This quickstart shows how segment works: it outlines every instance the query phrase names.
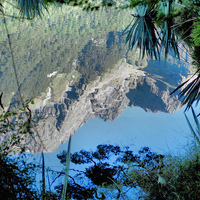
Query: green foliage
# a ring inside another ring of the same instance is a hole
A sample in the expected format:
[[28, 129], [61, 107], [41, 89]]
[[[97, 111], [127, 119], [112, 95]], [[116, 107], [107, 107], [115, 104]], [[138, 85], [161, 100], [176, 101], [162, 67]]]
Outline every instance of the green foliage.
[[165, 54], [165, 60], [168, 54], [171, 49], [175, 57], [179, 58], [179, 54], [177, 42], [173, 28], [174, 22], [174, 9], [175, 5], [170, 1], [163, 2], [161, 1], [156, 4], [154, 2], [140, 5], [135, 7], [136, 14], [132, 14], [135, 19], [127, 27], [122, 34], [123, 35], [127, 34], [126, 41], [128, 44], [128, 49], [131, 50], [135, 47], [140, 49], [140, 55], [144, 58], [145, 53], [153, 59], [160, 59], [161, 52], [164, 48]]
[[160, 58], [159, 46], [160, 46], [158, 42], [157, 43], [157, 38], [158, 32], [152, 20], [152, 18], [156, 16], [156, 13], [154, 9], [153, 9], [155, 5], [154, 4], [150, 6], [146, 5], [142, 5], [139, 7], [135, 7], [136, 11], [136, 14], [132, 15], [137, 19], [135, 21], [134, 18], [131, 22], [123, 32], [122, 35], [127, 35], [126, 39], [126, 43], [128, 43], [128, 46], [129, 50], [133, 50], [134, 47], [140, 49], [140, 57], [141, 55], [143, 59], [145, 55], [146, 54], [152, 58], [154, 57], [157, 58], [155, 59]]
[[3, 110], [3, 111], [0, 116], [0, 133], [1, 141], [0, 154], [4, 156], [6, 156], [12, 153], [21, 153], [25, 151], [25, 147], [23, 143], [23, 141], [25, 138], [27, 134], [33, 135], [32, 134], [31, 126], [32, 121], [31, 116], [31, 112], [28, 105], [30, 101], [26, 101], [26, 105], [24, 109], [19, 107], [16, 111], [15, 106], [16, 102], [11, 104], [7, 111]]
[[179, 52], [177, 43], [177, 39], [175, 38], [175, 34], [173, 28], [172, 28], [174, 24], [173, 21], [173, 13], [172, 15], [173, 10], [172, 1], [168, 1], [165, 3], [161, 2], [161, 13], [163, 14], [164, 18], [163, 22], [161, 26], [161, 30], [159, 35], [158, 40], [160, 39], [161, 41], [161, 48], [163, 48], [165, 52], [165, 60], [171, 49], [173, 52], [175, 57], [179, 58]]
[[188, 154], [184, 156], [174, 157], [175, 158], [170, 157], [166, 157], [164, 161], [164, 165], [162, 169], [159, 173], [161, 177], [165, 180], [165, 184], [164, 185], [157, 182], [148, 182], [147, 185], [148, 189], [148, 193], [144, 196], [144, 199], [194, 199], [198, 199], [199, 193], [199, 184], [200, 178], [199, 174], [200, 170], [199, 153], [197, 149], [193, 149], [190, 153], [190, 155]]
[[175, 33], [179, 36], [180, 40], [184, 41], [188, 46], [189, 48], [193, 48], [194, 44], [193, 40], [192, 39], [192, 33], [194, 26], [193, 24], [196, 17], [196, 8], [194, 8], [195, 6], [189, 4], [189, 6], [187, 5], [191, 2], [187, 2], [187, 4], [183, 4], [184, 5], [177, 6], [177, 14], [175, 17], [175, 22], [174, 29]]
[[[67, 180], [68, 176], [68, 171], [65, 175], [65, 186], [61, 185], [57, 187], [59, 193], [55, 194], [45, 191], [44, 166], [43, 161], [43, 186], [42, 199], [48, 198], [55, 199], [61, 197], [61, 189], [63, 189], [64, 198], [87, 199], [99, 199], [101, 194], [101, 199], [105, 199], [107, 194], [102, 192], [108, 189], [112, 191], [112, 196], [117, 199], [126, 196], [126, 192], [139, 186], [144, 194], [144, 199], [196, 199], [200, 196], [199, 191], [199, 165], [200, 167], [198, 151], [182, 160], [178, 158], [172, 159], [152, 153], [146, 146], [136, 155], [128, 149], [122, 150], [117, 146], [107, 145], [99, 145], [95, 152], [82, 151], [71, 156], [71, 161], [76, 164], [91, 164], [83, 171], [77, 171], [77, 176], [74, 178], [70, 176], [70, 181]], [[124, 30], [123, 34], [127, 34], [126, 42], [129, 43], [129, 50], [135, 46], [140, 48], [142, 57], [146, 54], [151, 57], [160, 58], [161, 47], [165, 49], [165, 59], [171, 49], [175, 56], [179, 58], [177, 43], [173, 27], [175, 25], [173, 17], [178, 14], [173, 12], [174, 1], [159, 2], [145, 1], [146, 5], [138, 1], [133, 1], [125, 8], [138, 6], [137, 13], [132, 15], [137, 19], [133, 22]], [[38, 199], [37, 194], [28, 186], [32, 184], [31, 178], [23, 174], [26, 170], [22, 171], [16, 164], [11, 162], [6, 156], [10, 153], [16, 151], [12, 149], [18, 147], [22, 153], [25, 149], [21, 142], [26, 134], [31, 132], [31, 112], [27, 104], [21, 109], [21, 113], [9, 109], [1, 114], [0, 119], [0, 126], [1, 134], [8, 136], [3, 139], [1, 147], [1, 181], [3, 190], [1, 194], [8, 193], [8, 199], [22, 198], [29, 199]], [[90, 36], [86, 33], [82, 35], [89, 39], [84, 43], [80, 40], [77, 46], [70, 42], [71, 47], [66, 46], [64, 50], [58, 56], [54, 53], [47, 56], [52, 61], [47, 63], [45, 59], [46, 55], [44, 52], [38, 54], [38, 58], [35, 58], [35, 48], [28, 56], [24, 56], [27, 61], [36, 59], [36, 64], [34, 69], [27, 64], [22, 65], [29, 69], [28, 73], [19, 63], [18, 70], [23, 78], [25, 73], [29, 74], [37, 74], [46, 76], [47, 72], [41, 63], [51, 65], [56, 58], [63, 58], [64, 66], [59, 60], [56, 67], [61, 66], [62, 71], [69, 72], [70, 68], [65, 67], [67, 59], [70, 66], [78, 54], [74, 55], [74, 51], [68, 50], [69, 47], [80, 48], [84, 52], [91, 53], [91, 49], [97, 49], [97, 51], [103, 51], [100, 47], [94, 47], [90, 48]], [[20, 9], [21, 17], [31, 19], [37, 16], [41, 17], [43, 13], [42, 9], [47, 9], [46, 4], [54, 1], [27, 0], [27, 1], [18, 0], [17, 2]], [[94, 62], [95, 56], [88, 62], [87, 58], [78, 55], [80, 63], [75, 68], [85, 74], [88, 80], [94, 79], [93, 72], [98, 68], [103, 73], [108, 65], [103, 64], [99, 65]], [[89, 3], [84, 1], [60, 1], [60, 3], [65, 3], [72, 6], [80, 6], [85, 10], [97, 10], [102, 7], [108, 7], [115, 6], [117, 2], [109, 1], [102, 1]], [[182, 91], [181, 96], [187, 95], [182, 102], [191, 106], [194, 101], [199, 98], [199, 76]], [[73, 35], [73, 39], [78, 40], [77, 35], [79, 35], [85, 24], [81, 28], [70, 22], [71, 28], [69, 32], [63, 32], [68, 35]], [[2, 56], [2, 63], [4, 76], [8, 76], [12, 69], [9, 68], [8, 57]], [[64, 151], [59, 157], [63, 163], [67, 160], [66, 168], [69, 169], [69, 159], [70, 151], [68, 148], [67, 159]], [[194, 42], [199, 46], [198, 22], [193, 31]], [[30, 89], [31, 85], [37, 88], [39, 84], [31, 84], [30, 77], [25, 80], [22, 87]], [[55, 40], [48, 45], [56, 46], [57, 38], [64, 38], [55, 31]], [[107, 39], [108, 52], [112, 52], [112, 46]], [[87, 178], [88, 184], [80, 183], [79, 179]], [[117, 157], [111, 165], [107, 160], [112, 157]], [[192, 129], [191, 125], [187, 119], [191, 129], [198, 142], [197, 133]], [[16, 36], [24, 40], [29, 30], [23, 35]], [[199, 128], [198, 121], [196, 115], [193, 113], [198, 130]], [[49, 31], [52, 33], [54, 25], [51, 23]], [[49, 82], [42, 79], [46, 88]], [[5, 88], [14, 83], [8, 81]], [[73, 31], [77, 29], [80, 30], [76, 35]], [[5, 175], [7, 172], [13, 175], [12, 177]], [[28, 47], [38, 46], [30, 43]], [[39, 44], [50, 47], [44, 42]], [[44, 30], [43, 37], [47, 37], [46, 33]], [[105, 56], [106, 59], [100, 58], [104, 61], [109, 59]], [[27, 112], [26, 118], [22, 113]], [[98, 27], [99, 25], [94, 23], [93, 26]], [[27, 52], [27, 48], [20, 47]], [[19, 120], [12, 120], [17, 116]], [[0, 5], [1, 12], [4, 6]], [[198, 5], [194, 0], [192, 4]], [[160, 26], [159, 32], [156, 24]], [[177, 89], [189, 82], [187, 81]], [[60, 52], [60, 47], [55, 50]], [[62, 25], [58, 29], [63, 30]], [[19, 54], [17, 46], [15, 50]], [[64, 53], [68, 53], [66, 57]]]
[[18, 159], [16, 161], [7, 157], [0, 155], [0, 199], [4, 199], [6, 200], [13, 199], [11, 200], [24, 199], [39, 199], [35, 190], [33, 188], [35, 187], [32, 187], [34, 183], [33, 175], [33, 171], [34, 167], [32, 164], [28, 164], [28, 165], [24, 163]]
[[192, 31], [192, 35], [195, 46], [200, 46], [200, 18], [197, 18], [199, 19], [195, 22], [194, 27]]
[[75, 7], [79, 7], [83, 10], [88, 11], [96, 11], [102, 9], [102, 8], [107, 9], [112, 7], [116, 8], [123, 7], [123, 5], [128, 3], [123, 1], [107, 0], [94, 0], [90, 1], [80, 0], [13, 0], [15, 1], [11, 1], [1, 2], [4, 4], [0, 7], [3, 9], [3, 5], [8, 4], [12, 5], [15, 9], [19, 11], [19, 15], [12, 15], [8, 14], [7, 16], [9, 17], [13, 17], [19, 19], [25, 19], [32, 20], [37, 17], [43, 18], [42, 17], [45, 9], [48, 13], [48, 8], [49, 4], [52, 5], [56, 5], [60, 6], [63, 4], [69, 6]]
[[47, 6], [44, 4], [42, 0], [16, 0], [17, 2], [17, 6], [19, 7], [20, 11], [20, 17], [25, 18], [26, 15], [27, 19], [32, 19], [36, 17], [37, 16], [42, 17], [43, 13], [43, 9], [46, 9], [47, 11]]

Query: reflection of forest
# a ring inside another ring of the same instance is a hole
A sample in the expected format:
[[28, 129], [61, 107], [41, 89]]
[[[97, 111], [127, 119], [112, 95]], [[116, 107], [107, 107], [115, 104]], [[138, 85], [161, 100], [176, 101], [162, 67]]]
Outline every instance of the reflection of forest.
[[[23, 95], [26, 98], [37, 96], [47, 88], [52, 80], [46, 76], [54, 71], [68, 73], [76, 67], [73, 64], [75, 60], [82, 59], [79, 67], [77, 66], [78, 70], [89, 78], [95, 77], [96, 72], [94, 70], [99, 70], [103, 72], [115, 62], [115, 60], [120, 59], [125, 52], [123, 52], [125, 45], [120, 43], [119, 35], [114, 31], [121, 31], [125, 27], [127, 18], [131, 15], [126, 10], [126, 16], [123, 11], [118, 14], [112, 10], [112, 14], [104, 11], [89, 13], [81, 11], [79, 8], [64, 7], [63, 5], [62, 9], [56, 8], [50, 11], [51, 15], [44, 16], [42, 20], [38, 19], [31, 22], [26, 21], [18, 23], [12, 19], [8, 19], [8, 28], [11, 34], [11, 39], [14, 51], [15, 61]], [[10, 67], [12, 62], [9, 51], [5, 31], [3, 28], [2, 22], [0, 22], [2, 29], [1, 34], [2, 38], [5, 38], [5, 41], [2, 40], [3, 45], [0, 46], [1, 56], [0, 60], [1, 64], [1, 87], [1, 91], [4, 91], [4, 101], [7, 102], [13, 97], [13, 92], [17, 92], [16, 82], [13, 69]], [[104, 40], [105, 42], [98, 44], [94, 42], [99, 40]], [[90, 66], [91, 62], [93, 66]], [[86, 64], [87, 61], [89, 65]]]

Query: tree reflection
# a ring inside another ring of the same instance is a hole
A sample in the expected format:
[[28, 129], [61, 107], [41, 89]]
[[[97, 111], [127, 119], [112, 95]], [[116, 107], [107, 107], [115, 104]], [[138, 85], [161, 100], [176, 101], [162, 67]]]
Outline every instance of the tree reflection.
[[[159, 156], [154, 153], [147, 147], [142, 148], [137, 154], [133, 154], [133, 151], [129, 150], [129, 146], [122, 150], [119, 146], [107, 145], [98, 145], [96, 151], [88, 151], [82, 150], [71, 155], [71, 162], [77, 165], [85, 165], [85, 171], [75, 170], [76, 174], [72, 177], [70, 174], [69, 178], [70, 178], [68, 185], [67, 197], [71, 198], [80, 199], [89, 199], [87, 198], [96, 199], [104, 199], [111, 195], [113, 198], [118, 199], [122, 197], [128, 198], [127, 192], [141, 185], [147, 180], [139, 180], [139, 173], [147, 173], [154, 174], [159, 167]], [[66, 156], [67, 152], [64, 151], [57, 155], [63, 165], [66, 161]], [[56, 186], [57, 189], [61, 190], [64, 185]], [[156, 178], [152, 176], [151, 181], [156, 182]], [[147, 174], [144, 178], [150, 181]], [[134, 169], [137, 169], [137, 172], [134, 172]], [[150, 171], [154, 169], [154, 171]]]
[[[135, 154], [127, 147], [123, 149], [118, 146], [108, 145], [98, 145], [96, 151], [90, 151], [82, 150], [71, 155], [71, 162], [77, 165], [82, 165], [86, 167], [83, 171], [77, 170], [72, 170], [76, 173], [73, 177], [70, 175], [69, 189], [67, 192], [67, 197], [75, 199], [126, 199], [179, 199], [197, 199], [199, 193], [197, 188], [199, 183], [198, 176], [200, 163], [199, 160], [199, 151], [196, 147], [191, 150], [190, 156], [186, 155], [179, 157], [166, 156], [153, 153], [148, 147], [144, 147]], [[65, 163], [66, 153], [66, 150], [57, 155], [61, 163]], [[63, 186], [59, 184], [59, 186], [56, 187], [60, 192]]]

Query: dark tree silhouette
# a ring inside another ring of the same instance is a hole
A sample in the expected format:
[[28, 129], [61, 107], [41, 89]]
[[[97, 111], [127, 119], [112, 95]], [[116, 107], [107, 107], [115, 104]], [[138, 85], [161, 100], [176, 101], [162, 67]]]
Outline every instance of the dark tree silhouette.
[[[159, 165], [159, 157], [154, 153], [147, 147], [142, 148], [137, 154], [133, 154], [133, 151], [129, 150], [129, 148], [122, 149], [118, 146], [108, 145], [98, 145], [96, 151], [88, 151], [82, 150], [71, 155], [71, 162], [77, 165], [86, 165], [85, 171], [73, 170], [78, 173], [73, 177], [69, 176], [69, 180], [68, 187], [72, 189], [67, 190], [67, 195], [70, 199], [72, 197], [76, 199], [85, 199], [89, 198], [88, 196], [95, 198], [105, 198], [105, 193], [102, 197], [98, 197], [99, 192], [98, 191], [99, 187], [107, 188], [111, 187], [117, 199], [122, 195], [124, 195], [125, 190], [131, 189], [137, 186], [143, 186], [145, 181], [144, 179], [151, 179], [146, 175], [144, 175], [143, 182], [139, 180], [139, 176], [134, 178], [128, 175], [132, 169], [133, 165], [138, 171], [144, 170], [148, 172], [153, 169], [155, 172]], [[57, 156], [62, 164], [66, 163], [66, 153], [68, 152], [64, 151], [57, 155]], [[61, 185], [56, 188], [62, 189], [62, 185]], [[123, 185], [124, 189], [121, 188]]]

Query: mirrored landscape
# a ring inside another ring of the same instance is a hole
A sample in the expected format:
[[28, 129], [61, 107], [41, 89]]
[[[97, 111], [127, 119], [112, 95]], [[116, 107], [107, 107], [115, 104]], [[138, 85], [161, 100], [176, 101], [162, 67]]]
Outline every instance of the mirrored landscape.
[[[128, 161], [137, 162], [138, 166], [149, 162], [153, 167], [153, 162], [160, 163], [159, 155], [169, 154], [174, 155], [187, 151], [187, 146], [194, 139], [191, 133], [184, 114], [184, 109], [177, 93], [170, 94], [191, 75], [195, 72], [194, 67], [186, 62], [176, 59], [171, 52], [165, 61], [164, 54], [160, 60], [152, 59], [147, 56], [141, 58], [139, 49], [128, 51], [122, 32], [130, 22], [131, 10], [123, 10], [119, 12], [113, 9], [90, 12], [83, 11], [79, 8], [63, 6], [50, 9], [50, 14], [32, 21], [17, 21], [11, 18], [7, 21], [10, 34], [20, 87], [24, 100], [30, 100], [28, 106], [31, 111], [31, 118], [34, 122], [35, 126], [31, 134], [27, 134], [22, 142], [26, 148], [28, 163], [34, 159], [41, 165], [41, 152], [44, 157], [47, 172], [52, 175], [45, 175], [48, 180], [50, 190], [61, 190], [68, 147], [69, 139], [71, 139], [71, 150], [72, 158], [70, 166], [69, 178], [70, 182], [69, 187], [74, 195], [78, 189], [80, 196], [73, 195], [71, 199], [110, 199], [111, 193], [127, 199], [140, 198], [133, 195], [138, 188], [128, 182], [131, 169], [125, 167]], [[9, 103], [20, 101], [19, 92], [17, 86], [5, 31], [1, 21], [1, 43], [0, 47], [1, 55], [0, 61], [1, 65], [0, 72], [0, 89], [3, 93], [2, 101], [5, 108], [9, 108]], [[121, 177], [126, 185], [120, 190], [115, 182], [117, 177]], [[182, 59], [190, 60], [185, 53], [181, 52]], [[37, 183], [39, 186], [40, 174], [36, 174]], [[188, 119], [192, 119], [192, 113], [187, 112]], [[101, 174], [102, 170], [106, 173], [109, 180]], [[92, 172], [97, 173], [97, 177], [89, 176]], [[98, 193], [95, 194], [95, 186], [99, 187]], [[89, 182], [92, 186], [87, 188]]]

